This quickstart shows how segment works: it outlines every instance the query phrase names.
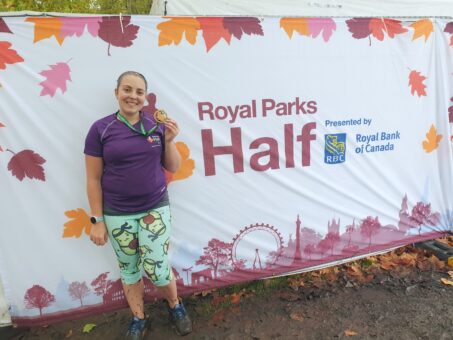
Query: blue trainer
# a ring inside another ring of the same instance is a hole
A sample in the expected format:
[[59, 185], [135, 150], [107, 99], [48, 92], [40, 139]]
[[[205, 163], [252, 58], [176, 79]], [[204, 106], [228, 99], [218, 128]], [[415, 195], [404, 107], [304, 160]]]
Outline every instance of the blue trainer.
[[177, 334], [182, 336], [188, 334], [192, 332], [192, 323], [189, 317], [181, 300], [180, 299], [178, 304], [173, 308], [168, 307], [169, 314], [171, 322], [173, 323], [176, 329]]
[[129, 325], [128, 330], [126, 334], [126, 339], [136, 340], [143, 339], [144, 336], [146, 332], [149, 327], [149, 322], [147, 316], [146, 318], [146, 315], [144, 319], [139, 319], [138, 317], [134, 317], [131, 321]]

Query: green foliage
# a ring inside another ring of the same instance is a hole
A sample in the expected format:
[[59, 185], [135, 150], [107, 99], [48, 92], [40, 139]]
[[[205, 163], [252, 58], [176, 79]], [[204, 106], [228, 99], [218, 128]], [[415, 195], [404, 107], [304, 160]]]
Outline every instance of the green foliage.
[[57, 12], [64, 13], [82, 13], [105, 14], [149, 14], [152, 2], [152, 0], [76, 0], [46, 1], [48, 0], [0, 0], [0, 12], [17, 11]]

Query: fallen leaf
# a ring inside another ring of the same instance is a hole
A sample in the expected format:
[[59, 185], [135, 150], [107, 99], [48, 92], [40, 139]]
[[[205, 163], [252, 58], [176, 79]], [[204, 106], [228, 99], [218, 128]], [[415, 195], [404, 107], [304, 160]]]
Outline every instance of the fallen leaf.
[[448, 271], [447, 273], [449, 274], [450, 278], [453, 278], [453, 271]]
[[425, 38], [425, 43], [433, 31], [433, 24], [431, 20], [429, 19], [421, 19], [423, 20], [419, 20], [409, 26], [413, 28], [414, 28], [414, 34], [412, 40], [414, 40], [420, 37], [424, 36]]
[[223, 320], [224, 318], [224, 311], [220, 311], [216, 313], [212, 316], [211, 320], [214, 322], [219, 322]]
[[73, 330], [71, 329], [66, 333], [65, 338], [70, 338], [73, 334]]
[[96, 324], [92, 323], [87, 323], [89, 324], [85, 324], [83, 328], [83, 333], [90, 333], [96, 326]]
[[41, 165], [47, 161], [38, 154], [31, 150], [23, 150], [12, 157], [8, 164], [7, 168], [11, 171], [12, 175], [19, 179], [21, 181], [26, 177], [33, 179], [37, 179], [45, 182], [45, 175], [43, 167]]
[[230, 300], [232, 304], [238, 304], [240, 302], [241, 298], [241, 295], [243, 294], [237, 293], [233, 293], [232, 295], [231, 293]]
[[11, 43], [4, 41], [0, 41], [0, 69], [5, 69], [7, 64], [14, 64], [19, 62], [23, 62], [25, 60], [19, 55], [18, 55], [16, 51], [9, 48], [13, 45]]
[[64, 229], [62, 237], [65, 238], [70, 237], [74, 237], [79, 238], [82, 234], [83, 229], [88, 236], [91, 230], [92, 225], [90, 221], [90, 217], [83, 208], [77, 208], [79, 209], [66, 211], [65, 215], [72, 220], [64, 223]]
[[65, 38], [61, 34], [61, 30], [62, 22], [60, 18], [56, 17], [33, 17], [25, 19], [25, 21], [35, 23], [34, 32], [34, 38], [33, 42], [35, 43], [41, 40], [49, 38], [54, 36], [59, 44], [61, 46]]
[[41, 91], [40, 96], [50, 95], [52, 97], [54, 96], [57, 89], [59, 88], [63, 94], [67, 91], [66, 82], [71, 81], [70, 72], [71, 71], [68, 64], [63, 62], [60, 62], [54, 65], [50, 65], [50, 70], [45, 70], [38, 73], [47, 79], [42, 82], [39, 85], [43, 87]]
[[294, 320], [301, 322], [304, 320], [304, 317], [302, 313], [298, 312], [292, 312], [290, 313], [290, 317], [293, 321]]
[[348, 329], [347, 328], [344, 332], [345, 336], [350, 337], [358, 335], [358, 333], [352, 330]]
[[453, 286], [453, 281], [450, 280], [445, 278], [441, 278], [441, 281], [443, 284]]
[[199, 22], [202, 33], [206, 46], [207, 52], [216, 44], [223, 38], [227, 44], [230, 44], [231, 38], [231, 34], [224, 26], [223, 17], [196, 17], [197, 21]]
[[421, 72], [416, 71], [412, 70], [409, 75], [409, 85], [411, 88], [411, 93], [413, 96], [415, 92], [419, 97], [424, 96], [426, 96], [426, 91], [425, 93], [426, 85], [423, 84], [423, 81], [427, 79], [425, 76], [421, 75]]
[[422, 143], [423, 149], [428, 153], [433, 151], [437, 149], [439, 145], [439, 143], [443, 136], [442, 135], [438, 135], [435, 127], [433, 123], [428, 133], [426, 134], [426, 138]]
[[448, 260], [448, 265], [451, 267], [453, 267], [453, 257], [449, 257]]
[[436, 256], [433, 255], [427, 259], [434, 265], [436, 269], [443, 269], [445, 266], [445, 262], [438, 259]]
[[173, 17], [168, 21], [162, 22], [157, 25], [157, 27], [160, 31], [158, 39], [158, 46], [172, 45], [173, 44], [178, 45], [181, 41], [184, 34], [186, 39], [190, 44], [194, 45], [196, 41], [197, 34], [197, 30], [200, 29], [200, 24], [195, 18], [189, 17]]
[[309, 28], [308, 25], [308, 20], [305, 18], [281, 18], [280, 21], [280, 27], [283, 28], [289, 37], [291, 39], [294, 32], [296, 32], [304, 36], [309, 36], [310, 34]]

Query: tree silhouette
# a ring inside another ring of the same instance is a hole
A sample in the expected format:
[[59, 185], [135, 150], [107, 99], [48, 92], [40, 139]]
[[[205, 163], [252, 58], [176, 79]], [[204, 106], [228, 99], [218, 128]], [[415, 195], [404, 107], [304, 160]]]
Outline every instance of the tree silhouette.
[[85, 282], [86, 281], [82, 282], [74, 281], [76, 282], [73, 282], [69, 285], [68, 290], [71, 296], [74, 300], [79, 300], [82, 307], [83, 305], [83, 298], [88, 295], [90, 291]]
[[55, 302], [55, 298], [53, 294], [52, 294], [40, 285], [34, 285], [29, 289], [27, 290], [24, 297], [25, 307], [28, 309], [38, 308], [41, 316], [42, 316], [42, 309], [49, 306], [54, 302]]
[[104, 296], [107, 292], [113, 281], [107, 279], [109, 272], [104, 272], [91, 282], [91, 285], [94, 289], [94, 293], [99, 296]]
[[380, 228], [381, 228], [381, 225], [377, 217], [374, 218], [370, 216], [369, 216], [363, 220], [362, 221], [359, 228], [362, 235], [368, 237], [369, 241], [369, 247], [371, 246], [371, 242], [372, 236], [378, 233]]
[[311, 244], [306, 245], [304, 248], [304, 253], [306, 253], [308, 255], [310, 260], [311, 260], [311, 255], [314, 253], [315, 249], [315, 245], [310, 243]]
[[418, 234], [421, 235], [421, 229], [422, 225], [429, 225], [434, 226], [438, 224], [440, 220], [440, 215], [438, 212], [434, 213], [431, 213], [431, 204], [425, 204], [421, 202], [417, 202], [415, 206], [413, 207], [410, 218], [411, 223], [411, 227], [415, 228], [416, 226], [418, 229]]
[[214, 278], [217, 278], [218, 272], [222, 267], [228, 267], [229, 263], [229, 254], [232, 247], [232, 243], [226, 243], [217, 239], [212, 239], [208, 242], [208, 246], [203, 248], [203, 255], [196, 261], [196, 265], [203, 264], [211, 268], [214, 272]]
[[328, 232], [324, 239], [320, 241], [319, 246], [319, 248], [323, 250], [323, 254], [324, 253], [329, 249], [331, 250], [331, 255], [333, 255], [333, 253], [334, 245], [340, 240], [339, 233], [337, 232]]

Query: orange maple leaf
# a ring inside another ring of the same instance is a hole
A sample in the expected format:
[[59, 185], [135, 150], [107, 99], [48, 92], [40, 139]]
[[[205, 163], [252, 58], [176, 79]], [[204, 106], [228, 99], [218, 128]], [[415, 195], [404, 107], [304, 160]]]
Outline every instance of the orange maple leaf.
[[85, 229], [85, 232], [88, 236], [90, 233], [92, 225], [90, 221], [90, 217], [84, 209], [78, 208], [79, 209], [66, 211], [65, 215], [72, 220], [70, 220], [64, 224], [63, 238], [72, 237], [79, 238], [82, 234], [83, 229]]
[[423, 84], [423, 81], [427, 79], [425, 76], [421, 75], [421, 73], [417, 71], [414, 70], [410, 72], [409, 77], [409, 85], [411, 88], [411, 93], [413, 96], [415, 91], [419, 97], [422, 96], [426, 96], [426, 90], [425, 92], [426, 85]]
[[223, 17], [198, 17], [197, 19], [200, 25], [200, 27], [203, 33], [203, 37], [205, 41], [207, 52], [216, 44], [223, 38], [229, 44], [231, 40], [231, 34], [226, 28], [225, 30], [224, 24]]
[[19, 55], [18, 55], [16, 51], [9, 48], [13, 45], [11, 43], [4, 41], [0, 41], [0, 69], [4, 69], [6, 68], [6, 64], [13, 64], [18, 62], [22, 62], [25, 60]]
[[58, 18], [27, 18], [26, 21], [31, 22], [35, 24], [34, 35], [34, 43], [47, 38], [54, 36], [59, 44], [62, 45], [64, 38], [61, 34], [61, 29], [63, 22]]
[[395, 35], [407, 32], [407, 29], [403, 27], [401, 21], [396, 20], [392, 19], [386, 19], [372, 18], [370, 21], [369, 26], [371, 30], [373, 36], [377, 39], [381, 41], [384, 39], [384, 32], [386, 32], [389, 38], [394, 38]]
[[425, 38], [425, 43], [433, 31], [433, 24], [431, 20], [429, 19], [421, 19], [423, 20], [419, 20], [409, 26], [413, 28], [414, 28], [414, 34], [412, 40], [414, 40], [422, 36], [426, 37]]
[[444, 137], [442, 135], [438, 135], [435, 127], [433, 123], [428, 133], [426, 135], [427, 139], [423, 141], [422, 146], [423, 144], [423, 149], [428, 153], [433, 151], [438, 148], [440, 140]]
[[176, 147], [178, 151], [181, 156], [181, 164], [178, 170], [174, 173], [166, 172], [167, 184], [173, 181], [180, 180], [190, 177], [193, 173], [194, 167], [195, 169], [195, 164], [194, 160], [189, 158], [190, 154], [190, 150], [186, 144], [182, 142], [177, 142]]
[[280, 21], [280, 27], [283, 28], [289, 37], [291, 39], [294, 32], [295, 31], [299, 33], [300, 35], [309, 36], [310, 34], [309, 30], [308, 21], [306, 18], [282, 18]]
[[186, 38], [186, 39], [190, 44], [194, 45], [196, 41], [197, 34], [197, 30], [200, 29], [200, 23], [195, 18], [187, 17], [168, 17], [171, 19], [168, 21], [159, 23], [157, 27], [160, 31], [158, 41], [158, 46], [169, 45], [173, 44], [178, 45], [181, 41], [184, 33]]

